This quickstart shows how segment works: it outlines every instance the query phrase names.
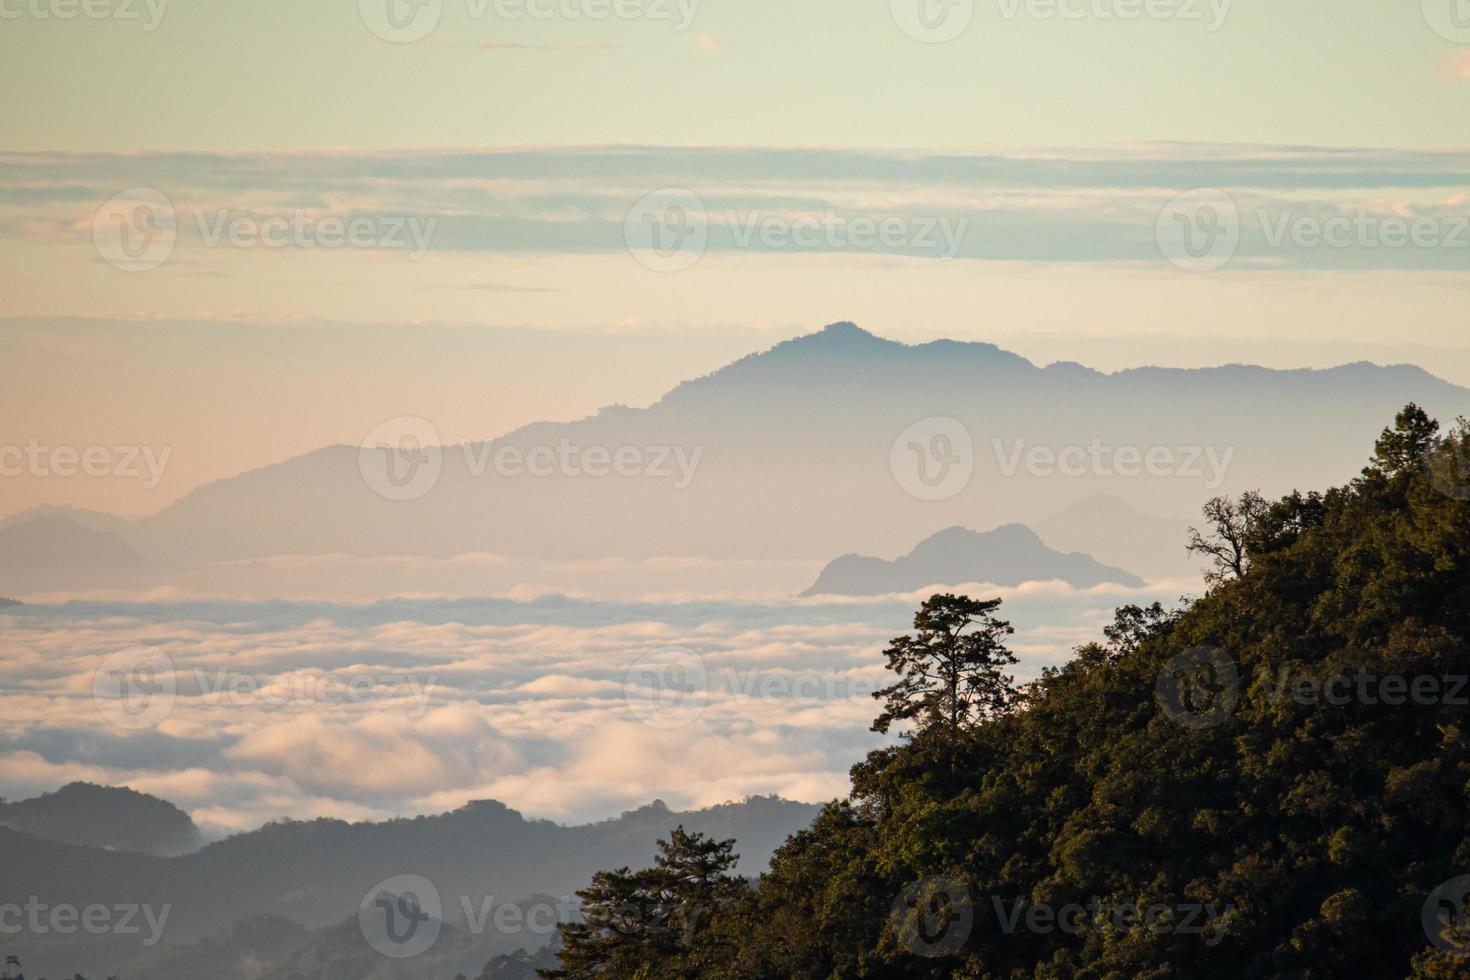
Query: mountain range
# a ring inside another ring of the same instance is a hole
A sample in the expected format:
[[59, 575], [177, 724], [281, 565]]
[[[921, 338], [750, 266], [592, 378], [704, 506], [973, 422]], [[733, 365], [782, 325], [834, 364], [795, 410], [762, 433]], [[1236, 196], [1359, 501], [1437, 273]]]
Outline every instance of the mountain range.
[[[571, 827], [528, 818], [496, 801], [475, 802], [449, 813], [375, 823], [349, 823], [339, 820], [281, 821], [172, 857], [55, 839], [0, 826], [0, 861], [5, 895], [33, 897], [44, 906], [144, 906], [165, 917], [159, 946], [144, 945], [150, 931], [142, 918], [138, 935], [0, 935], [0, 955], [19, 955], [28, 973], [41, 976], [103, 973], [161, 978], [187, 975], [202, 962], [222, 965], [211, 977], [257, 980], [366, 980], [399, 976], [362, 938], [357, 921], [358, 906], [379, 884], [409, 873], [430, 880], [442, 898], [444, 933], [434, 947], [454, 969], [474, 975], [491, 957], [546, 944], [552, 931], [487, 927], [480, 912], [506, 904], [564, 910], [595, 871], [605, 867], [648, 864], [657, 840], [679, 825], [722, 839], [739, 840], [741, 874], [757, 875], [778, 845], [811, 822], [820, 807], [768, 796], [693, 811], [675, 812], [659, 801], [599, 823]], [[51, 814], [53, 838], [75, 827], [80, 838], [91, 838], [110, 817], [147, 808], [158, 814], [177, 813], [170, 803], [130, 791], [91, 787], [69, 787], [36, 800], [6, 805]], [[122, 967], [141, 962], [158, 965], [135, 975]]]
[[[1122, 501], [1132, 511], [1186, 521], [1209, 496], [1259, 488], [1268, 495], [1350, 478], [1364, 463], [1361, 434], [1412, 400], [1445, 419], [1470, 412], [1470, 392], [1417, 368], [1356, 363], [1326, 370], [1274, 370], [1237, 364], [1206, 369], [1142, 368], [1107, 374], [1065, 361], [1042, 367], [989, 344], [942, 341], [906, 346], [840, 322], [679, 385], [647, 409], [614, 406], [577, 422], [532, 424], [483, 443], [436, 447], [389, 438], [384, 446], [407, 445], [436, 473], [406, 499], [365, 474], [379, 450], [340, 444], [200, 487], [159, 512], [135, 521], [57, 509], [18, 515], [0, 525], [0, 589], [23, 596], [57, 590], [175, 584], [191, 570], [297, 556], [450, 558], [470, 554], [563, 560], [687, 557], [751, 560], [824, 560], [835, 553], [893, 554], [941, 528], [1027, 523], [1050, 543], [1147, 576], [1154, 570], [1127, 558], [1132, 534], [1106, 527], [1078, 528], [1055, 516], [1098, 495]], [[935, 491], [904, 471], [913, 453], [919, 465], [954, 473], [952, 485]], [[578, 461], [534, 476], [525, 461], [570, 446]], [[1096, 538], [1099, 547], [1080, 548], [1047, 535], [1049, 518], [1057, 529]], [[602, 455], [602, 467], [582, 464], [588, 449]], [[612, 472], [608, 459], [623, 458], [626, 468]]]
[[36, 838], [122, 851], [134, 851], [155, 856], [172, 856], [198, 850], [204, 843], [203, 837], [187, 813], [167, 801], [128, 789], [78, 782], [29, 800], [10, 802], [0, 800], [0, 825]]

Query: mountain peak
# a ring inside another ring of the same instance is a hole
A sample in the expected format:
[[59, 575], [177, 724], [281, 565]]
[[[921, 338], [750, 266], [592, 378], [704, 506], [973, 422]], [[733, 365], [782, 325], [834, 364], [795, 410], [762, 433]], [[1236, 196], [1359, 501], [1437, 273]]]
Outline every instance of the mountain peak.
[[909, 555], [937, 547], [972, 544], [1027, 545], [1041, 544], [1041, 540], [1034, 530], [1023, 524], [1009, 523], [984, 532], [957, 525], [942, 529], [922, 540]]
[[828, 564], [804, 595], [873, 595], [905, 593], [932, 586], [956, 586], [982, 582], [1005, 587], [1016, 586], [1025, 582], [1059, 580], [1079, 589], [1103, 584], [1142, 585], [1142, 580], [1124, 570], [1100, 564], [1084, 553], [1062, 553], [1049, 548], [1030, 527], [1012, 522], [982, 533], [959, 525], [945, 528], [924, 539], [907, 554], [891, 561], [859, 555], [846, 555]]
[[824, 326], [817, 334], [833, 338], [847, 337], [876, 339], [875, 335], [863, 329], [850, 321], [839, 321]]
[[839, 321], [827, 325], [817, 332], [798, 336], [776, 346], [771, 352], [794, 349], [819, 351], [825, 354], [837, 351], [864, 351], [888, 348], [900, 348], [904, 346], [896, 341], [877, 336], [849, 321]]

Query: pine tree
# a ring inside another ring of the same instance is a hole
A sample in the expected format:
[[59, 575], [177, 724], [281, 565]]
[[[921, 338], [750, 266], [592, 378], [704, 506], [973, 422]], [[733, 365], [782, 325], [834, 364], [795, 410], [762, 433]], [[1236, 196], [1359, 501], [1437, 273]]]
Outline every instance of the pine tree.
[[654, 867], [634, 872], [625, 867], [595, 874], [589, 887], [578, 892], [584, 921], [559, 925], [562, 944], [558, 969], [537, 971], [548, 980], [582, 980], [593, 977], [616, 978], [680, 977], [686, 974], [680, 963], [695, 938], [706, 929], [710, 918], [740, 895], [744, 885], [731, 872], [739, 858], [733, 851], [735, 840], [715, 841], [697, 833], [688, 833], [682, 826], [675, 828], [667, 841], [660, 841]]
[[951, 594], [936, 594], [923, 603], [914, 620], [915, 635], [896, 637], [886, 651], [887, 668], [900, 676], [896, 683], [872, 694], [885, 705], [871, 729], [885, 734], [896, 721], [917, 721], [917, 734], [939, 734], [951, 740], [967, 727], [1006, 711], [1014, 696], [1013, 678], [1001, 670], [1017, 661], [1002, 640], [1015, 631], [1010, 624], [993, 617], [1003, 600], [980, 601]]

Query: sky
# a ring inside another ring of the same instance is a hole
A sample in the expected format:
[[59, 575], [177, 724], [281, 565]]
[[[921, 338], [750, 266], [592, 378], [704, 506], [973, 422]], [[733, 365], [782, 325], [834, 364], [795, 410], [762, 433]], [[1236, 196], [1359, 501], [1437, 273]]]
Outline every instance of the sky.
[[[1470, 352], [1461, 325], [1470, 256], [1470, 15], [1463, 0], [1335, 4], [1191, 0], [870, 0], [850, 4], [656, 0], [333, 0], [325, 3], [119, 0], [0, 0], [0, 83], [23, 94], [0, 108], [0, 379], [16, 404], [0, 418], [0, 445], [119, 443], [175, 448], [165, 482], [154, 488], [20, 475], [0, 483], [0, 517], [51, 502], [135, 515], [157, 510], [196, 486], [330, 443], [354, 443], [387, 416], [432, 413], [450, 438], [489, 438], [536, 419], [575, 419], [610, 403], [648, 405], [679, 381], [839, 319], [906, 342], [946, 337], [994, 342], [1040, 363], [1071, 359], [1108, 371], [1144, 364], [1326, 366], [1359, 359], [1416, 363], [1470, 385]], [[1224, 214], [1226, 254], [1191, 258], [1170, 235], [1210, 236]], [[667, 256], [648, 235], [681, 235], [692, 213], [695, 234]], [[1394, 221], [1413, 240], [1386, 245]], [[1335, 218], [1344, 243], [1320, 240]]]
[[[1304, 0], [1031, 0], [927, 0], [937, 24], [967, 27], [949, 42], [918, 41], [899, 26], [920, 24], [919, 0], [790, 3], [781, 0], [532, 0], [327, 0], [321, 3], [134, 0], [92, 0], [91, 8], [110, 17], [59, 19], [52, 8], [68, 0], [5, 0], [0, 83], [30, 97], [7, 100], [0, 121], [7, 147], [35, 150], [298, 150], [617, 144], [874, 147], [915, 149], [1097, 145], [1156, 140], [1431, 148], [1462, 142], [1470, 110], [1456, 74], [1470, 29], [1455, 28], [1456, 1], [1393, 0], [1335, 4]], [[430, 18], [403, 35], [389, 29], [389, 3], [407, 20]], [[416, 43], [385, 42], [369, 26], [398, 37], [429, 31]]]

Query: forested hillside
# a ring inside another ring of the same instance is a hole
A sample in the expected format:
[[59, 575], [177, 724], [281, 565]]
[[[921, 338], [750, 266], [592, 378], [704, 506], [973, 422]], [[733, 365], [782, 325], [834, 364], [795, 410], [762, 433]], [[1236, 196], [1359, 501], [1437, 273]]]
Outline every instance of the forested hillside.
[[675, 834], [655, 869], [603, 872], [583, 894], [587, 923], [565, 927], [561, 977], [920, 978], [1437, 978], [1470, 976], [1470, 808], [1470, 652], [1470, 435], [1463, 421], [1449, 434], [1412, 405], [1378, 438], [1369, 466], [1348, 486], [1267, 501], [1255, 495], [1212, 501], [1191, 547], [1210, 565], [1206, 592], [1174, 609], [1125, 607], [1100, 639], [1030, 687], [1013, 686], [999, 602], [935, 595], [887, 652], [896, 683], [881, 693], [876, 728], [902, 730], [906, 737], [853, 768], [851, 798], [830, 804], [811, 828], [792, 836], [754, 886], [729, 875], [732, 843]]

